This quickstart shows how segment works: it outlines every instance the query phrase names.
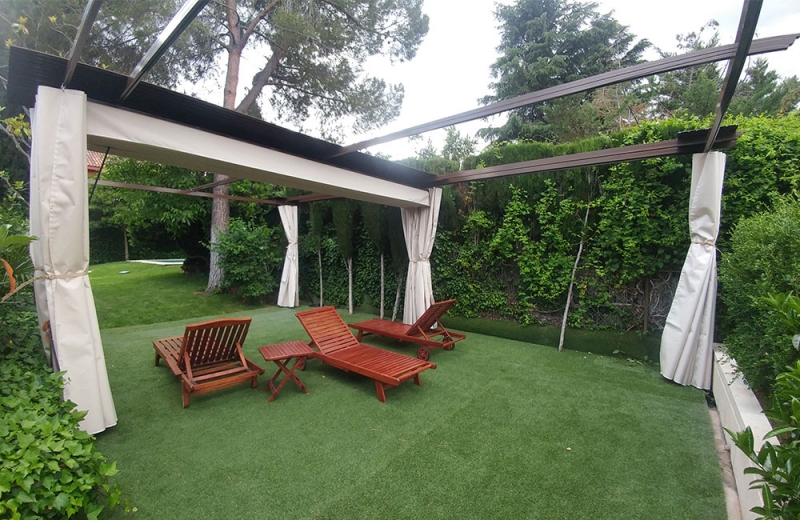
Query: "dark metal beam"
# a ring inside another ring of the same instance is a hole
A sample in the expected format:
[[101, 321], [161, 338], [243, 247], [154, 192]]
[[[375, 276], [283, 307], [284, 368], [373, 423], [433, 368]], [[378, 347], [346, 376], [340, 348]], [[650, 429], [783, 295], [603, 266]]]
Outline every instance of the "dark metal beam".
[[[701, 65], [733, 58], [738, 50], [737, 44], [711, 48], [619, 69], [591, 77], [578, 80], [494, 103], [475, 109], [398, 131], [383, 136], [342, 147], [333, 157], [346, 154], [375, 145], [449, 126], [485, 117], [527, 105], [551, 100], [572, 94], [684, 68]], [[750, 55], [787, 50], [800, 35], [799, 33], [754, 40], [749, 50]]]
[[223, 195], [213, 193], [169, 188], [116, 182], [97, 179], [95, 185], [128, 189], [133, 189], [179, 195], [184, 195], [211, 198], [220, 198], [239, 201], [273, 205], [294, 204], [307, 203], [324, 200], [339, 198], [338, 196], [323, 194], [307, 194], [288, 197], [279, 200], [273, 199], [259, 199], [240, 196]]
[[712, 148], [723, 118], [733, 96], [749, 53], [762, 6], [762, 0], [744, 0], [743, 8], [737, 33], [734, 43], [737, 47], [735, 55], [729, 63], [719, 100], [716, 106], [714, 122], [710, 128], [706, 144], [703, 153], [709, 152]]
[[64, 87], [68, 87], [89, 34], [92, 26], [97, 16], [103, 0], [89, 0], [84, 10], [80, 24], [74, 41], [66, 57], [68, 61], [67, 67], [63, 83]]
[[[593, 151], [478, 169], [456, 172], [437, 176], [430, 186], [438, 186], [527, 174], [549, 172], [575, 168], [617, 163], [659, 157], [697, 153], [702, 151], [707, 138], [707, 130], [688, 132], [672, 140]], [[738, 136], [735, 126], [728, 126], [721, 129], [715, 141], [715, 147], [729, 147], [734, 145]]]
[[126, 88], [120, 97], [120, 101], [124, 101], [142, 80], [147, 73], [157, 62], [170, 46], [182, 33], [209, 2], [211, 0], [187, 0], [159, 35], [156, 40], [130, 74]]
[[342, 197], [333, 195], [321, 194], [308, 194], [296, 196], [288, 197], [287, 196], [286, 201], [290, 203], [309, 203], [318, 201], [336, 199]]
[[231, 200], [274, 205], [280, 205], [284, 203], [278, 200], [264, 199], [258, 199], [246, 197], [226, 195], [204, 192], [187, 192], [183, 190], [177, 189], [153, 186], [124, 183], [102, 180], [97, 180], [96, 184], [102, 186], [130, 189], [135, 189], [154, 192], [171, 194], [212, 198], [221, 198]]
[[203, 189], [213, 188], [217, 186], [228, 184], [241, 180], [237, 178], [231, 177], [227, 177], [226, 179], [205, 184], [191, 188], [187, 190], [182, 190], [186, 193], [205, 190]]

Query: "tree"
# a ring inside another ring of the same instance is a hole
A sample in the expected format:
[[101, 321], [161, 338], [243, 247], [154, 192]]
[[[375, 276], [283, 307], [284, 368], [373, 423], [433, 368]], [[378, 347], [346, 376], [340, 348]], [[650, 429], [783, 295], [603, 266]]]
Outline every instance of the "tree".
[[[179, 0], [149, 0], [145, 2], [109, 1], [103, 3], [81, 55], [81, 62], [110, 69], [128, 75], [183, 2]], [[7, 46], [15, 45], [59, 56], [66, 55], [72, 44], [86, 4], [85, 0], [4, 0], [0, 16], [0, 35], [5, 49], [0, 58], [0, 75], [4, 76], [8, 61]], [[174, 86], [180, 79], [195, 80], [203, 77], [214, 64], [211, 40], [206, 29], [198, 24], [192, 24], [170, 48], [148, 75], [147, 81], [168, 87]]]
[[380, 319], [384, 319], [385, 298], [384, 300], [385, 286], [385, 255], [389, 249], [389, 241], [387, 233], [386, 211], [384, 206], [373, 203], [363, 203], [361, 209], [365, 227], [370, 240], [379, 252], [380, 256]]
[[[383, 80], [363, 75], [362, 63], [369, 55], [386, 55], [393, 60], [408, 60], [414, 57], [417, 48], [428, 29], [428, 17], [421, 12], [422, 0], [352, 0], [345, 2], [326, 0], [295, 2], [252, 0], [227, 0], [211, 4], [202, 18], [215, 37], [219, 49], [227, 53], [223, 106], [241, 112], [249, 111], [266, 88], [278, 118], [301, 124], [312, 115], [322, 115], [323, 126], [337, 125], [350, 117], [354, 131], [363, 131], [382, 125], [398, 115], [403, 96], [402, 85], [387, 85]], [[236, 102], [242, 55], [248, 45], [263, 54], [262, 68], [253, 78], [247, 93], [241, 101]], [[218, 233], [226, 228], [229, 215], [227, 200], [216, 198], [212, 208], [211, 243], [215, 241]], [[217, 287], [221, 277], [216, 254], [212, 252], [207, 292]], [[228, 194], [227, 183], [214, 187], [214, 193]], [[214, 181], [224, 181], [226, 176], [216, 175]]]
[[[641, 62], [642, 52], [650, 45], [646, 39], [634, 43], [635, 37], [609, 13], [600, 15], [597, 3], [583, 3], [567, 0], [517, 0], [513, 5], [498, 5], [495, 15], [501, 24], [502, 36], [498, 50], [501, 55], [491, 68], [492, 77], [496, 80], [489, 85], [496, 93], [481, 100], [487, 104]], [[501, 128], [488, 128], [481, 130], [480, 135], [497, 140], [533, 139], [542, 141], [558, 139], [546, 114], [546, 107], [553, 102], [512, 110], [507, 121]], [[583, 93], [561, 101], [578, 107], [593, 98], [591, 93]]]
[[446, 134], [445, 143], [442, 150], [442, 156], [448, 160], [457, 162], [460, 169], [463, 164], [463, 159], [474, 154], [477, 141], [467, 136], [462, 136], [460, 132], [455, 129], [456, 128], [452, 126], [446, 128]]
[[[95, 219], [122, 228], [127, 245], [128, 237], [147, 234], [153, 228], [161, 230], [182, 249], [186, 257], [200, 256], [202, 248], [198, 243], [199, 236], [204, 229], [210, 210], [209, 200], [194, 197], [157, 193], [147, 191], [106, 187], [98, 187], [93, 193], [90, 209]], [[209, 181], [211, 176], [181, 168], [128, 159], [115, 159], [106, 163], [103, 174], [104, 178], [119, 182], [158, 185], [179, 189], [188, 189]]]
[[768, 61], [763, 58], [757, 58], [754, 63], [746, 69], [745, 77], [738, 83], [736, 92], [729, 109], [731, 113], [752, 116], [765, 114], [774, 116], [780, 113], [785, 113], [794, 109], [800, 100], [800, 83], [795, 75], [782, 81], [776, 70], [768, 70]]
[[353, 253], [354, 247], [353, 240], [355, 216], [355, 209], [350, 201], [344, 200], [333, 201], [332, 217], [336, 233], [337, 243], [345, 263], [348, 274], [348, 310], [349, 314], [353, 314]]
[[[683, 113], [704, 117], [714, 112], [718, 99], [722, 77], [716, 64], [712, 63], [704, 65], [680, 70], [660, 75], [650, 79], [647, 87], [653, 106], [652, 115], [656, 117], [669, 117]], [[676, 35], [677, 47], [683, 53], [715, 47], [719, 44], [718, 22], [710, 20], [697, 32]], [[678, 53], [659, 51], [660, 57], [665, 58], [677, 55]], [[705, 40], [704, 33], [707, 29], [714, 32]]]
[[328, 202], [323, 201], [310, 204], [310, 232], [314, 239], [317, 249], [319, 280], [319, 306], [323, 307], [323, 275], [322, 252], [322, 240], [325, 215], [330, 206]]

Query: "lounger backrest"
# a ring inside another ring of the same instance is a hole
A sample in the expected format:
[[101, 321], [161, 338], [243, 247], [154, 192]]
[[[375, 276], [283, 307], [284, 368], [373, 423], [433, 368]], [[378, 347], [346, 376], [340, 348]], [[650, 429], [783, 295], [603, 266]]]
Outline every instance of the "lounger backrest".
[[322, 354], [328, 355], [343, 349], [359, 345], [358, 341], [336, 311], [333, 306], [329, 306], [295, 313], [312, 340], [312, 346], [316, 346]]
[[454, 299], [433, 303], [418, 319], [409, 330], [411, 334], [427, 332], [445, 315], [455, 302], [455, 299]]
[[180, 364], [184, 363], [184, 353], [188, 353], [192, 367], [227, 361], [236, 361], [240, 359], [236, 345], [243, 345], [251, 322], [251, 318], [237, 318], [216, 320], [195, 324], [187, 325], [180, 354]]

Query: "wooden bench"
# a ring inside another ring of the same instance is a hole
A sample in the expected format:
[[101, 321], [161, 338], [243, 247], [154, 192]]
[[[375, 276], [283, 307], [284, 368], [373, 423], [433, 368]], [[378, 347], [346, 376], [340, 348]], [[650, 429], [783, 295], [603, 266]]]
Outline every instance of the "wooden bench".
[[386, 402], [385, 389], [396, 386], [412, 378], [417, 385], [421, 385], [419, 374], [430, 368], [436, 369], [435, 364], [401, 354], [362, 344], [355, 337], [333, 307], [330, 306], [297, 313], [296, 315], [311, 338], [310, 347], [318, 349], [312, 356], [331, 366], [365, 376], [374, 380], [378, 399], [382, 402]]
[[251, 322], [250, 318], [214, 320], [186, 326], [184, 335], [154, 341], [155, 357], [155, 366], [163, 358], [174, 375], [180, 376], [182, 383], [183, 408], [189, 407], [189, 396], [203, 394], [249, 381], [254, 389], [258, 386], [257, 377], [264, 373], [263, 369], [245, 357], [242, 348]]

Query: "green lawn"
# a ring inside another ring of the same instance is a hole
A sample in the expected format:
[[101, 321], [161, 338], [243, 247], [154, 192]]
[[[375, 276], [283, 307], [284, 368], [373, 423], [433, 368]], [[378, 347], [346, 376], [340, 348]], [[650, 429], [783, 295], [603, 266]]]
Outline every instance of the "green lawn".
[[[372, 381], [312, 362], [300, 376], [310, 390], [306, 396], [290, 383], [272, 404], [262, 390], [273, 369], [256, 354], [259, 345], [307, 337], [292, 310], [271, 307], [234, 313], [254, 317], [245, 353], [268, 370], [257, 391], [245, 385], [193, 398], [189, 409], [181, 408], [180, 383], [165, 366], [154, 367], [152, 339], [181, 334], [188, 320], [120, 328], [105, 328], [102, 332], [109, 374], [120, 423], [98, 437], [97, 447], [119, 466], [118, 480], [140, 519], [257, 518], [371, 518], [726, 519], [726, 511], [712, 432], [703, 392], [665, 382], [656, 369], [619, 359], [567, 351], [472, 333], [451, 352], [435, 350], [431, 358], [439, 368], [423, 372], [421, 388], [409, 383], [387, 391], [387, 404], [377, 401]], [[109, 285], [117, 280], [110, 265], [105, 273], [95, 267], [92, 280], [99, 307], [149, 305], [153, 318], [163, 314], [158, 297], [147, 303]], [[371, 338], [369, 343], [414, 355], [414, 347]], [[140, 284], [159, 286], [161, 282], [142, 277]], [[165, 293], [178, 302], [187, 297]], [[363, 313], [345, 319], [368, 319]]]
[[[206, 288], [207, 276], [183, 274], [180, 265], [165, 266], [128, 262], [118, 262], [91, 266], [90, 280], [94, 295], [100, 328], [110, 328], [131, 325], [148, 324], [234, 312], [257, 308], [232, 295], [222, 294], [200, 294]], [[119, 273], [127, 270], [126, 274]]]

